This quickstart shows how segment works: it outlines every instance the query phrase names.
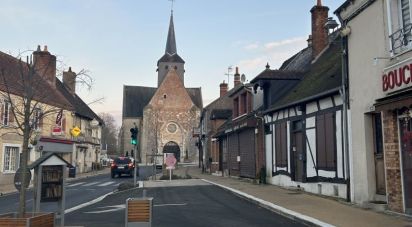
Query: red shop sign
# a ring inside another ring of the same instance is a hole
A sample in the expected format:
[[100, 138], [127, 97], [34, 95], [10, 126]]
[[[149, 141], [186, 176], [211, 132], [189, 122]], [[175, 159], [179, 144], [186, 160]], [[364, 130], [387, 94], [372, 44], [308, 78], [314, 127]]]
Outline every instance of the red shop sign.
[[402, 89], [411, 86], [412, 82], [412, 64], [411, 60], [409, 60], [404, 62], [393, 67], [389, 68], [385, 70], [382, 76], [382, 88], [385, 93], [387, 93]]

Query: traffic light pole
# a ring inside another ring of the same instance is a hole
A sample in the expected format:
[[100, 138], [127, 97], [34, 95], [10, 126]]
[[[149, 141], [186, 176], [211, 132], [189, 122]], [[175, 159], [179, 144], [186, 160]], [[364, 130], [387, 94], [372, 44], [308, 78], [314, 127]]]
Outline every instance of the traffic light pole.
[[137, 149], [137, 144], [134, 144], [134, 152], [133, 156], [135, 164], [134, 169], [134, 187], [138, 186], [137, 185], [137, 168], [136, 153], [138, 152]]

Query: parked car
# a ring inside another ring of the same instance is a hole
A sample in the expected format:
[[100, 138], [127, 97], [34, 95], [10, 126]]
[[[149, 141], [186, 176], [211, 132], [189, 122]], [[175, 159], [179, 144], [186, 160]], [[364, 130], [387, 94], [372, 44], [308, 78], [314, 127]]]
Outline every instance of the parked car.
[[[135, 164], [133, 160], [127, 157], [118, 157], [117, 159], [116, 157], [111, 165], [111, 177], [114, 178], [117, 174], [119, 178], [122, 174], [126, 174], [130, 176], [133, 176], [134, 172]], [[138, 166], [136, 166], [137, 170], [137, 177], [139, 173], [139, 171]]]

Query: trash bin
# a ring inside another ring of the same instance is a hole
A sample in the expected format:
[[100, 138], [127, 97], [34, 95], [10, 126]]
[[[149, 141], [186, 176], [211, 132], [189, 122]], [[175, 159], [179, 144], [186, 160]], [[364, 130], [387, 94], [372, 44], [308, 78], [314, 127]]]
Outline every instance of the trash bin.
[[76, 176], [76, 167], [73, 167], [69, 168], [69, 173], [68, 177], [71, 178], [75, 178]]

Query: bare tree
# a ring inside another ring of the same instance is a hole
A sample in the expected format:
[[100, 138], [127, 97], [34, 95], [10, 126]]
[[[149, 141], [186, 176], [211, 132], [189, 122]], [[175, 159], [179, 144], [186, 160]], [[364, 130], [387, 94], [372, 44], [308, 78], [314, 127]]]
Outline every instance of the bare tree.
[[[42, 52], [39, 45], [37, 50], [26, 57], [26, 61], [21, 61], [21, 56], [13, 57], [7, 54], [0, 52], [0, 96], [7, 107], [8, 119], [2, 117], [2, 128], [3, 135], [12, 133], [20, 136], [23, 140], [22, 153], [20, 162], [21, 176], [20, 174], [21, 186], [21, 190], [19, 196], [19, 216], [23, 216], [26, 211], [26, 177], [26, 172], [28, 164], [29, 145], [30, 141], [35, 141], [35, 137], [40, 128], [48, 126], [42, 124], [48, 122], [53, 122], [55, 115], [63, 110], [72, 110], [72, 106], [56, 88], [56, 57], [47, 51], [47, 45]], [[87, 70], [82, 70], [79, 77], [81, 81], [85, 81], [86, 86], [92, 86], [92, 81]]]
[[104, 124], [103, 129], [102, 127], [101, 144], [105, 149], [107, 145], [107, 148], [108, 154], [114, 154], [118, 153], [117, 148], [117, 141], [118, 129], [116, 125], [114, 117], [109, 113], [99, 113], [99, 117], [103, 120]]

